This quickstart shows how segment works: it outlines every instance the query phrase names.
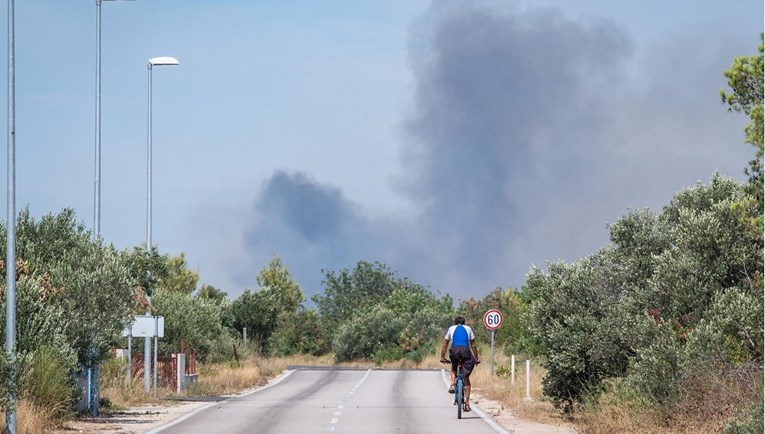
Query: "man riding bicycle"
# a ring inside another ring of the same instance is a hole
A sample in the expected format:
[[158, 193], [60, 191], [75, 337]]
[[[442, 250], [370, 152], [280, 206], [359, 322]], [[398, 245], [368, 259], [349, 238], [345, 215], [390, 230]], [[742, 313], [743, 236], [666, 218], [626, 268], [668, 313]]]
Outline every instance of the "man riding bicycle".
[[[480, 363], [475, 342], [475, 337], [470, 326], [465, 325], [465, 318], [461, 316], [457, 316], [454, 320], [454, 325], [450, 326], [446, 333], [444, 340], [441, 347], [440, 362], [447, 363], [445, 356], [448, 347], [451, 364], [451, 385], [449, 389], [449, 393], [454, 393], [458, 364], [462, 364], [462, 371], [465, 387], [465, 411], [470, 411], [469, 401], [471, 388], [470, 377], [474, 365]], [[452, 344], [450, 349], [449, 347], [450, 340]]]

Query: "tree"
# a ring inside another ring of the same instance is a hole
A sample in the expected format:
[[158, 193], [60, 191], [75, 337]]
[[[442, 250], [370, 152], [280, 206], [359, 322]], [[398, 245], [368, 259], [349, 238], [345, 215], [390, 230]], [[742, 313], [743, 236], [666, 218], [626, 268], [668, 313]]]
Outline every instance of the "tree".
[[344, 269], [339, 272], [325, 271], [325, 293], [313, 296], [321, 315], [323, 335], [331, 341], [337, 362], [361, 358], [370, 358], [379, 363], [404, 357], [419, 361], [428, 345], [434, 343], [449, 324], [453, 311], [451, 298], [447, 296], [439, 299], [424, 287], [405, 277], [401, 278], [385, 264], [360, 261], [353, 270]]
[[200, 298], [209, 300], [214, 301], [220, 303], [227, 299], [227, 293], [211, 285], [203, 284], [198, 292], [197, 296]]
[[267, 300], [259, 291], [253, 292], [249, 289], [245, 289], [242, 295], [233, 301], [231, 305], [231, 313], [234, 318], [234, 327], [238, 332], [242, 333], [244, 328], [247, 328], [249, 339], [257, 343], [263, 351], [267, 351], [268, 347], [268, 339], [276, 327], [276, 316], [273, 309], [267, 305]]
[[573, 411], [576, 404], [589, 395], [596, 395], [601, 390], [604, 380], [625, 374], [632, 351], [626, 339], [628, 327], [621, 318], [617, 309], [620, 298], [619, 273], [613, 273], [611, 249], [605, 249], [572, 265], [559, 262], [549, 263], [547, 273], [535, 267], [528, 274], [526, 288], [532, 300], [528, 309], [526, 325], [529, 333], [541, 340], [547, 352], [545, 362], [546, 374], [543, 380], [543, 393], [552, 398], [553, 402], [567, 411]]
[[496, 288], [479, 300], [473, 298], [461, 300], [456, 313], [466, 318], [467, 323], [473, 325], [477, 338], [484, 342], [489, 342], [491, 334], [482, 324], [484, 313], [490, 309], [499, 309], [503, 315], [503, 325], [495, 331], [495, 342], [498, 347], [504, 347], [506, 351], [513, 352], [523, 351], [528, 352], [539, 352], [538, 344], [531, 341], [522, 324], [521, 319], [526, 309], [526, 302], [523, 298], [522, 294], [512, 289]]
[[761, 326], [763, 314], [763, 241], [758, 223], [762, 210], [740, 183], [716, 174], [708, 185], [699, 184], [678, 193], [658, 215], [647, 210], [635, 210], [611, 226], [611, 244], [596, 254], [573, 264], [551, 263], [546, 273], [535, 268], [530, 272], [526, 285], [530, 298], [527, 327], [543, 341], [547, 350], [547, 374], [544, 380], [544, 390], [557, 404], [571, 410], [575, 403], [599, 391], [609, 378], [625, 377], [629, 386], [646, 402], [664, 405], [686, 398], [688, 387], [701, 372], [733, 372], [752, 363], [762, 365], [763, 332]]
[[309, 354], [317, 356], [324, 354], [329, 351], [329, 345], [324, 338], [318, 314], [314, 309], [310, 309], [300, 308], [295, 314], [284, 314], [279, 317], [277, 326], [269, 341], [269, 345], [272, 352], [277, 355], [284, 356], [295, 354]]
[[760, 54], [751, 56], [743, 56], [735, 58], [730, 68], [723, 73], [728, 80], [728, 86], [732, 89], [732, 93], [720, 92], [723, 103], [727, 104], [730, 111], [743, 112], [750, 117], [750, 121], [745, 127], [746, 142], [756, 147], [756, 156], [749, 164], [749, 168], [746, 172], [750, 178], [749, 193], [757, 197], [761, 205], [763, 201], [763, 138], [764, 134], [763, 127], [764, 122], [763, 115], [763, 97], [765, 90], [763, 83], [764, 74], [763, 69], [763, 34], [761, 34], [761, 43], [758, 49]]
[[[18, 337], [16, 344], [17, 358], [15, 363], [9, 364], [4, 350], [0, 363], [1, 384], [25, 387], [22, 396], [62, 411], [68, 411], [74, 391], [73, 374], [78, 369], [94, 367], [108, 357], [110, 349], [121, 339], [121, 334], [134, 304], [129, 270], [121, 255], [113, 248], [93, 239], [82, 223], [77, 222], [73, 210], [65, 209], [61, 213], [45, 215], [37, 222], [26, 209], [19, 213], [16, 236], [16, 272], [16, 322]], [[7, 234], [4, 224], [0, 234], [1, 244], [0, 251], [4, 258]], [[5, 295], [3, 298], [0, 330], [5, 333]], [[6, 264], [1, 263], [3, 292], [7, 287], [5, 270]]]
[[261, 289], [263, 296], [267, 298], [267, 304], [275, 310], [277, 315], [282, 312], [295, 312], [305, 299], [302, 290], [282, 262], [280, 258], [274, 256], [267, 267], [263, 268], [256, 278], [256, 280]]
[[168, 259], [166, 255], [161, 255], [156, 246], [152, 246], [151, 250], [147, 251], [145, 246], [136, 246], [120, 253], [121, 259], [126, 265], [131, 279], [131, 286], [135, 289], [134, 297], [137, 302], [137, 310], [133, 313], [142, 314], [150, 310], [150, 303], [149, 299], [152, 295], [152, 291], [158, 287], [158, 282], [169, 274], [168, 263]]
[[163, 290], [177, 292], [188, 295], [193, 293], [196, 289], [199, 279], [199, 275], [189, 269], [183, 252], [179, 256], [167, 258], [167, 273], [159, 279], [159, 285]]
[[121, 339], [121, 333], [134, 305], [133, 293], [128, 268], [114, 248], [93, 240], [83, 224], [77, 222], [74, 210], [66, 209], [56, 215], [48, 214], [36, 222], [26, 209], [19, 214], [17, 228], [17, 255], [27, 273], [50, 289], [45, 301], [63, 310], [66, 320], [60, 327], [72, 347], [77, 353], [79, 363], [83, 366], [97, 364], [107, 356], [112, 346]]
[[215, 349], [228, 348], [231, 341], [229, 336], [224, 330], [221, 319], [222, 311], [222, 306], [215, 301], [192, 296], [176, 291], [160, 289], [153, 296], [154, 313], [165, 317], [165, 337], [160, 340], [160, 349], [165, 355], [179, 351], [181, 339], [191, 344], [203, 360], [211, 356]]
[[231, 303], [231, 312], [234, 318], [234, 327], [241, 332], [245, 326], [248, 331], [248, 335], [260, 345], [262, 350], [267, 352], [270, 348], [269, 339], [281, 322], [283, 324], [285, 320], [280, 321], [281, 316], [294, 317], [304, 299], [302, 290], [279, 258], [273, 257], [268, 266], [263, 268], [256, 278], [260, 288], [253, 293], [247, 288], [242, 295]]
[[368, 309], [382, 301], [392, 294], [395, 288], [397, 278], [390, 268], [384, 264], [377, 262], [373, 264], [365, 261], [359, 261], [353, 270], [344, 269], [339, 272], [323, 270], [325, 277], [323, 283], [325, 289], [323, 294], [316, 294], [313, 298], [323, 319], [331, 323], [339, 323], [350, 319], [361, 310]]

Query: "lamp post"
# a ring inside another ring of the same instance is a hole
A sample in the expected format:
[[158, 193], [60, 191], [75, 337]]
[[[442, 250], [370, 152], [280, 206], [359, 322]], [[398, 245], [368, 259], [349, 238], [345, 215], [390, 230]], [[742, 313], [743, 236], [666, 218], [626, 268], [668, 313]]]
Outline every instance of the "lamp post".
[[[102, 1], [119, 1], [117, 0], [95, 0], [97, 10], [96, 17], [96, 85], [95, 94], [96, 98], [95, 105], [95, 154], [94, 195], [94, 225], [93, 236], [96, 241], [100, 240], [101, 235], [100, 224], [101, 198], [101, 7]], [[98, 416], [100, 395], [98, 386], [99, 382], [99, 372], [98, 365], [94, 367], [89, 367], [88, 386], [88, 397], [87, 402], [91, 416]], [[134, 1], [132, 0], [121, 0], [124, 1]]]
[[[147, 160], [147, 223], [146, 240], [147, 252], [150, 256], [152, 245], [152, 199], [152, 75], [153, 67], [158, 66], [170, 66], [179, 65], [180, 63], [176, 58], [167, 56], [150, 58], [147, 65], [148, 71], [148, 97]], [[151, 349], [151, 337], [146, 337], [144, 348], [144, 373], [145, 389], [146, 393], [150, 392], [151, 385], [150, 370], [151, 361], [150, 357]], [[151, 299], [149, 296], [149, 305], [151, 305]], [[151, 283], [147, 279], [147, 286]], [[147, 273], [149, 273], [148, 265], [147, 267]], [[151, 315], [151, 312], [146, 313]]]
[[95, 128], [95, 158], [94, 191], [94, 239], [100, 238], [101, 182], [101, 5], [103, 1], [134, 1], [132, 0], [95, 0], [97, 10], [96, 25], [96, 75]]
[[[16, 211], [15, 198], [16, 194], [15, 177], [15, 33], [14, 0], [8, 0], [8, 46], [7, 57], [8, 61], [7, 92], [7, 221], [6, 280], [7, 284], [6, 293], [6, 350], [12, 363], [15, 365], [16, 325], [16, 281], [15, 264]], [[16, 434], [16, 404], [15, 387], [7, 388], [8, 409], [6, 413], [6, 432]], [[15, 371], [11, 378], [12, 386], [16, 385]]]

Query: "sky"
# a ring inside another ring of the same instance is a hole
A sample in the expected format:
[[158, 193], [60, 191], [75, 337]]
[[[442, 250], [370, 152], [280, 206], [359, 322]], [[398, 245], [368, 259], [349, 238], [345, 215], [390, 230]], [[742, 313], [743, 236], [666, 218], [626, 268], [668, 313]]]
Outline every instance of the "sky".
[[[708, 181], [715, 171], [741, 180], [755, 150], [743, 141], [744, 115], [727, 112], [718, 92], [727, 85], [723, 74], [736, 56], [755, 54], [763, 27], [763, 1], [694, 0], [617, 2], [606, 0], [389, 0], [383, 1], [137, 0], [102, 3], [101, 236], [121, 250], [146, 241], [148, 58], [174, 55], [181, 65], [155, 67], [152, 74], [153, 176], [152, 240], [163, 254], [185, 254], [189, 267], [200, 275], [200, 282], [222, 289], [235, 299], [246, 288], [257, 289], [256, 276], [274, 255], [281, 258], [308, 297], [322, 291], [323, 272], [352, 268], [359, 261], [382, 262], [399, 274], [454, 298], [481, 297], [496, 287], [521, 287], [531, 266], [543, 267], [551, 260], [575, 261], [608, 243], [608, 225], [635, 208], [660, 209], [680, 189]], [[87, 228], [94, 227], [96, 5], [92, 1], [30, 0], [16, 3], [16, 203], [37, 217], [72, 207]]]

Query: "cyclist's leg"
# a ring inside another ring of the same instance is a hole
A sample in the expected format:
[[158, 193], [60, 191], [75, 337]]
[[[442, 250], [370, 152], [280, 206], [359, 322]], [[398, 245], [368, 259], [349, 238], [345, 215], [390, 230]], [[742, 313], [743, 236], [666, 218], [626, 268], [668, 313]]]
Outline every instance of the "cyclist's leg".
[[465, 394], [464, 401], [466, 409], [466, 411], [470, 411], [470, 398], [471, 392], [470, 373], [463, 373], [463, 377]]
[[451, 362], [450, 385], [449, 393], [454, 393], [454, 389], [456, 381], [457, 367], [459, 361], [459, 357], [454, 350], [454, 348], [450, 348], [449, 353], [449, 357]]
[[463, 365], [463, 379], [465, 386], [465, 400], [466, 410], [469, 411], [470, 407], [470, 398], [471, 386], [470, 377], [475, 364], [473, 359], [471, 355], [470, 359], [466, 360]]

